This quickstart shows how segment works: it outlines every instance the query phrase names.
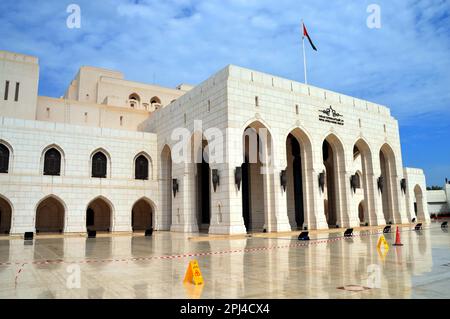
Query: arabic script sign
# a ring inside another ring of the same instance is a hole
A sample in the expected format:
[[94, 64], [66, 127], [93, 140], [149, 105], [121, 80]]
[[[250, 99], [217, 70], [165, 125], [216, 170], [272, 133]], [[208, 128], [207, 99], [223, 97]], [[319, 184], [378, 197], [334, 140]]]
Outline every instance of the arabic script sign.
[[321, 121], [339, 125], [344, 125], [343, 115], [334, 110], [331, 105], [326, 109], [318, 111], [323, 114], [319, 114], [319, 120]]

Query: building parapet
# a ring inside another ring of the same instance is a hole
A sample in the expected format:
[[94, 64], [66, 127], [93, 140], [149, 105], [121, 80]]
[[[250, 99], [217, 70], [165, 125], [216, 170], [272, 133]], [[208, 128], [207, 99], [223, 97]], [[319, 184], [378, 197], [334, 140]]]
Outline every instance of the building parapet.
[[0, 125], [7, 128], [20, 129], [18, 128], [36, 130], [58, 132], [64, 134], [88, 135], [106, 137], [115, 138], [138, 139], [143, 139], [152, 141], [157, 139], [156, 134], [147, 132], [105, 128], [91, 127], [69, 124], [54, 122], [50, 122], [34, 120], [28, 120], [4, 117], [0, 117]]
[[4, 59], [13, 61], [17, 62], [26, 63], [38, 64], [38, 58], [33, 56], [22, 54], [1, 50], [0, 51], [0, 59]]

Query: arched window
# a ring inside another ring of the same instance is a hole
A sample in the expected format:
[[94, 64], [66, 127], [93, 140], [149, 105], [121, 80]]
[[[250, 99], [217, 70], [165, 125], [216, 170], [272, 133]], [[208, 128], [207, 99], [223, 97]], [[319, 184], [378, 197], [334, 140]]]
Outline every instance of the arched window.
[[155, 104], [161, 104], [161, 101], [159, 97], [155, 96], [152, 98], [151, 98], [150, 102], [152, 105]]
[[140, 101], [141, 100], [139, 95], [135, 93], [134, 93], [129, 96], [129, 100], [130, 106], [134, 108], [135, 107], [139, 105]]
[[101, 178], [106, 178], [107, 174], [107, 158], [105, 154], [99, 151], [99, 152], [95, 153], [92, 158], [92, 177]]
[[149, 174], [149, 162], [147, 158], [143, 155], [141, 155], [136, 158], [135, 163], [135, 179], [144, 180], [148, 180]]
[[9, 158], [10, 154], [9, 150], [5, 145], [1, 144], [0, 145], [0, 173], [8, 173], [9, 163]]
[[43, 173], [44, 175], [48, 175], [59, 176], [61, 172], [61, 154], [58, 150], [54, 148], [49, 148], [51, 149], [47, 150], [44, 156], [44, 169]]

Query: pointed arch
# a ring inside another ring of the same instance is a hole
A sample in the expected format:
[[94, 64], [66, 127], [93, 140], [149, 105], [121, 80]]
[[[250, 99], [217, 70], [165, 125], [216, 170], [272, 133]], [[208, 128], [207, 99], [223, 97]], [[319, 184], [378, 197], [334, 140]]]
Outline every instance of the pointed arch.
[[65, 157], [66, 159], [65, 153], [62, 147], [57, 144], [53, 143], [53, 144], [48, 145], [43, 149], [41, 153], [40, 166], [40, 170], [43, 175], [63, 176], [65, 173]]
[[146, 197], [142, 197], [137, 200], [134, 203], [131, 210], [131, 222], [133, 231], [146, 230], [152, 228], [154, 224], [155, 210], [155, 205], [153, 201]]
[[324, 193], [326, 197], [328, 208], [326, 209], [327, 213], [327, 222], [330, 227], [343, 226], [348, 226], [349, 222], [349, 217], [346, 193], [348, 191], [345, 177], [346, 167], [344, 144], [343, 144], [341, 139], [334, 133], [329, 133], [324, 139], [322, 145], [322, 158], [326, 173], [326, 190]]
[[138, 153], [134, 156], [133, 162], [134, 179], [149, 180], [153, 180], [153, 164], [151, 156], [146, 152], [142, 151]]
[[246, 125], [242, 130], [242, 148], [243, 163], [241, 167], [242, 173], [242, 213], [244, 224], [248, 232], [253, 231], [271, 231], [272, 225], [271, 211], [272, 212], [271, 202], [273, 195], [271, 191], [273, 186], [270, 174], [265, 174], [264, 170], [272, 166], [272, 152], [274, 145], [271, 130], [262, 119], [252, 119], [246, 123]]
[[[379, 212], [375, 200], [376, 190], [374, 186], [373, 176], [374, 176], [373, 156], [371, 148], [368, 143], [363, 137], [359, 137], [353, 145], [354, 162], [356, 160], [355, 155], [355, 151], [361, 159], [360, 185], [363, 190], [364, 198], [364, 213], [365, 221], [370, 225], [378, 225], [378, 220], [380, 219], [378, 216]], [[358, 216], [359, 214], [359, 207], [358, 209]]]
[[383, 183], [383, 190], [381, 191], [382, 207], [384, 216], [387, 223], [393, 223], [400, 222], [400, 218], [397, 214], [401, 213], [397, 211], [398, 206], [397, 189], [397, 182], [396, 182], [398, 174], [396, 164], [396, 157], [392, 147], [388, 143], [384, 143], [381, 147], [379, 153], [379, 159], [381, 175]]
[[154, 105], [155, 104], [161, 104], [161, 99], [157, 96], [155, 96], [150, 99], [150, 104]]
[[314, 211], [313, 206], [313, 197], [314, 195], [312, 183], [313, 179], [312, 173], [313, 163], [313, 156], [311, 139], [305, 131], [299, 127], [293, 127], [286, 137], [287, 181], [286, 197], [287, 203], [289, 221], [292, 229], [302, 229], [304, 225], [310, 225], [310, 217], [308, 213]]
[[87, 230], [105, 231], [110, 232], [113, 227], [113, 221], [115, 209], [113, 203], [109, 199], [102, 195], [99, 195], [91, 200], [88, 204], [86, 208], [86, 226]]
[[98, 148], [91, 152], [90, 159], [90, 176], [97, 178], [106, 178], [111, 177], [111, 166], [112, 166], [110, 153], [106, 149], [102, 148]]
[[64, 231], [66, 224], [66, 217], [67, 208], [65, 202], [61, 198], [54, 194], [50, 194], [41, 199], [36, 205], [35, 212], [35, 225], [36, 233], [43, 232], [57, 232], [61, 233]]
[[212, 208], [211, 205], [211, 170], [209, 160], [210, 160], [208, 146], [209, 145], [208, 140], [202, 132], [194, 131], [191, 136], [190, 141], [190, 161], [187, 167], [190, 179], [190, 183], [193, 187], [190, 196], [191, 206], [195, 212], [194, 220], [196, 220], [200, 231], [208, 231], [211, 223]]
[[415, 197], [414, 204], [414, 211], [417, 218], [417, 220], [425, 221], [426, 220], [425, 215], [425, 209], [424, 205], [426, 205], [426, 204], [423, 199], [423, 191], [419, 184], [416, 184], [414, 188], [414, 199]]
[[0, 173], [11, 173], [12, 169], [13, 157], [13, 149], [11, 145], [9, 143], [2, 139], [0, 139]]
[[169, 145], [165, 144], [161, 150], [159, 164], [160, 170], [159, 174], [160, 178], [160, 212], [157, 219], [161, 219], [158, 224], [162, 230], [170, 230], [172, 223], [172, 201], [173, 197], [172, 192], [172, 160], [171, 149]]

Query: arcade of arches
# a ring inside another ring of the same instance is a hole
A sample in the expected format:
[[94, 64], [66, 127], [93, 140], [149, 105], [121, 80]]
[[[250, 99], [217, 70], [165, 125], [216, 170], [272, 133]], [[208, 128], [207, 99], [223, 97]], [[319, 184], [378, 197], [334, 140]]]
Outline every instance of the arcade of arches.
[[[309, 226], [309, 214], [314, 214], [314, 199], [321, 194], [320, 200], [327, 227], [347, 226], [350, 213], [345, 209], [352, 206], [354, 216], [360, 225], [374, 225], [374, 221], [379, 223], [375, 212], [377, 199], [386, 223], [399, 221], [395, 213], [398, 206], [397, 185], [397, 171], [394, 151], [385, 143], [378, 152], [380, 177], [374, 175], [374, 166], [378, 164], [373, 161], [371, 149], [363, 139], [357, 140], [353, 146], [352, 176], [355, 182], [347, 180], [344, 148], [341, 141], [332, 133], [323, 140], [320, 155], [322, 160], [324, 177], [323, 193], [312, 189], [319, 186], [312, 181], [317, 178], [312, 167], [313, 159], [311, 142], [305, 133], [297, 128], [288, 134], [285, 141], [286, 159], [286, 183], [284, 189], [288, 222], [292, 230], [299, 230]], [[258, 121], [249, 125], [243, 134], [243, 154], [241, 191], [242, 218], [247, 232], [271, 231], [271, 225], [274, 214], [274, 177], [263, 173], [266, 157], [272, 150], [272, 138], [269, 131], [263, 139], [260, 131], [266, 127]], [[192, 191], [189, 195], [199, 231], [208, 231], [211, 223], [212, 183], [212, 171], [208, 161], [208, 141], [200, 134], [191, 139], [199, 138], [198, 148], [191, 148], [192, 164], [188, 167]], [[161, 193], [159, 230], [170, 230], [173, 223], [173, 185], [171, 149], [166, 144], [161, 153], [160, 179]], [[36, 232], [64, 232], [67, 212], [64, 203], [54, 195], [41, 200], [36, 208], [35, 223]], [[106, 198], [98, 197], [90, 202], [86, 210], [86, 229], [110, 232], [113, 227], [113, 206]], [[131, 209], [131, 227], [133, 231], [141, 231], [154, 227], [155, 213], [154, 206], [145, 199], [139, 199]], [[8, 201], [0, 197], [0, 233], [8, 233], [11, 227], [12, 209]], [[418, 184], [414, 188], [414, 211], [417, 218], [424, 219], [425, 206], [422, 188]], [[148, 171], [135, 175], [144, 178], [148, 177]], [[354, 195], [357, 188], [359, 196]], [[346, 189], [347, 194], [341, 190]]]

